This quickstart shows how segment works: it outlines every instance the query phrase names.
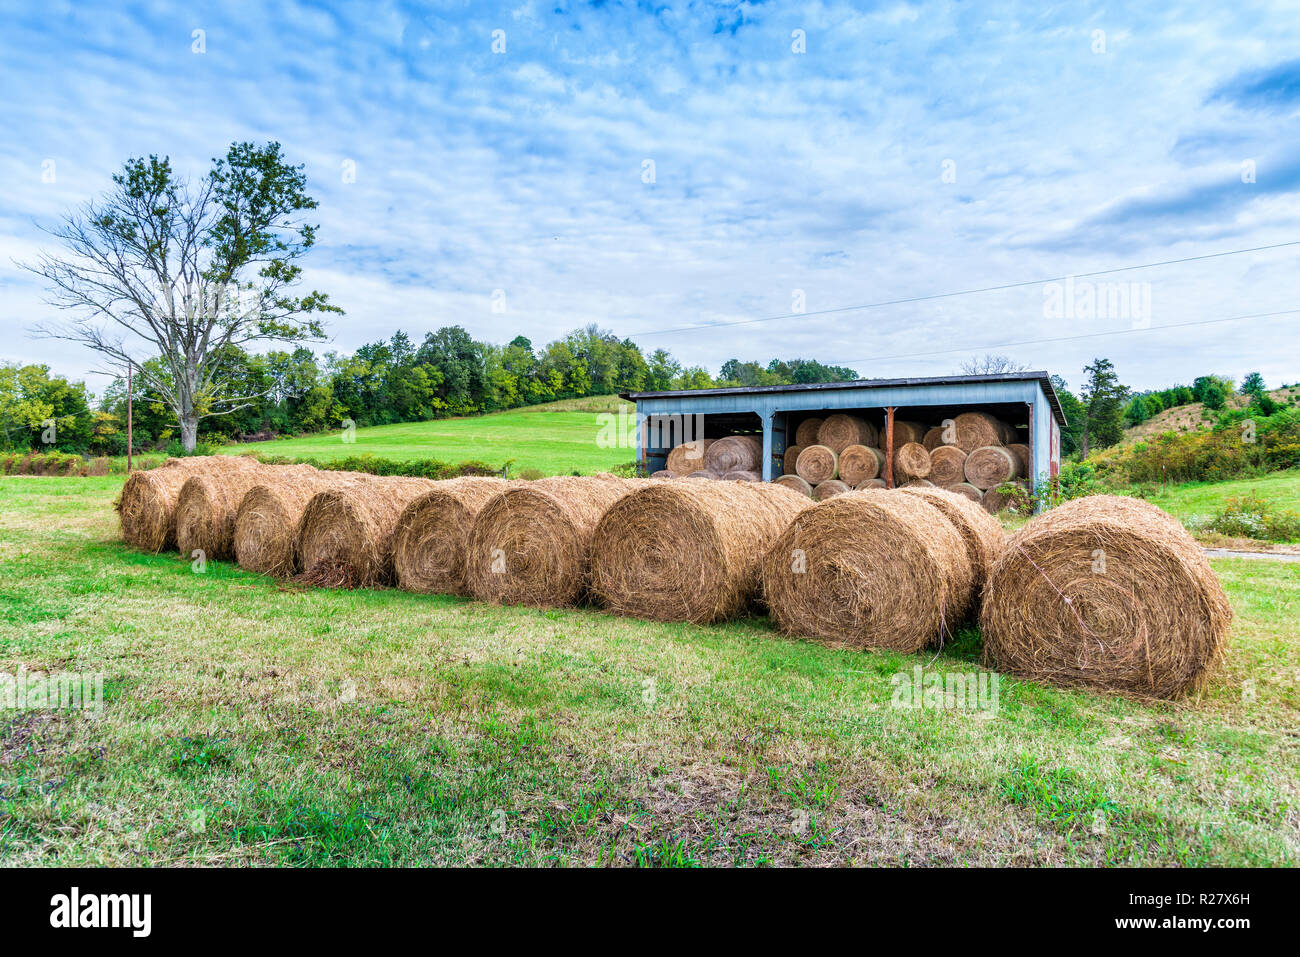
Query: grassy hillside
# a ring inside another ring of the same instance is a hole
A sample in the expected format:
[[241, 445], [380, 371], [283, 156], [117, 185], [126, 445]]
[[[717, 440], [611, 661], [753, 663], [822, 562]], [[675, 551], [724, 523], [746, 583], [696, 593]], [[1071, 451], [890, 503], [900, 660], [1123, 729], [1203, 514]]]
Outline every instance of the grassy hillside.
[[[1161, 411], [1145, 422], [1125, 430], [1120, 445], [1132, 444], [1168, 432], [1187, 432], [1212, 427], [1215, 414], [1204, 407], [1202, 403], [1196, 402]], [[1272, 390], [1268, 394], [1279, 404], [1284, 405], [1300, 403], [1300, 384]], [[1228, 406], [1235, 408], [1244, 407], [1249, 401], [1238, 393], [1227, 397]]]
[[631, 403], [623, 403], [614, 395], [564, 401], [480, 416], [356, 429], [354, 443], [344, 443], [341, 432], [231, 446], [221, 450], [235, 455], [249, 450], [264, 454], [323, 460], [367, 453], [386, 458], [403, 460], [431, 458], [449, 462], [479, 460], [495, 466], [513, 458], [512, 472], [532, 467], [546, 474], [593, 473], [635, 460], [635, 448], [603, 448], [598, 444], [605, 415], [616, 413], [621, 403], [631, 413]]
[[107, 707], [96, 721], [60, 710], [0, 712], [0, 865], [498, 864], [608, 866], [824, 864], [1069, 865], [1296, 865], [1300, 796], [1294, 608], [1300, 599], [1300, 566], [1267, 561], [1215, 561], [1237, 614], [1225, 670], [1200, 697], [1174, 705], [1152, 704], [1004, 679], [995, 711], [894, 706], [894, 677], [917, 668], [947, 676], [981, 674], [976, 634], [922, 656], [859, 653], [781, 637], [762, 618], [716, 627], [645, 623], [589, 610], [535, 611], [391, 591], [297, 590], [213, 561], [198, 575], [186, 558], [137, 554], [119, 544], [110, 504], [120, 479], [0, 478], [0, 671], [103, 672]]

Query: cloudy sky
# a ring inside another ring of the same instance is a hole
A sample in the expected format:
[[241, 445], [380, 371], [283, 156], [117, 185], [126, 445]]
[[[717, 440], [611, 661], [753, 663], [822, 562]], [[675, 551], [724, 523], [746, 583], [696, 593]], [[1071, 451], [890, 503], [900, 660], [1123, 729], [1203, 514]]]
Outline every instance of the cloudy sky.
[[[334, 349], [459, 322], [477, 337], [502, 343], [521, 333], [540, 344], [589, 321], [713, 371], [727, 358], [808, 357], [853, 367], [865, 376], [949, 374], [971, 353], [1001, 352], [1079, 383], [1081, 366], [1095, 355], [1111, 356], [1129, 385], [1156, 388], [1212, 370], [1237, 377], [1259, 368], [1271, 385], [1300, 380], [1300, 314], [1208, 323], [1225, 318], [1300, 309], [1300, 245], [1045, 285], [1050, 278], [1300, 240], [1300, 21], [1293, 2], [1169, 3], [1167, 13], [1110, 5], [1015, 3], [750, 4], [380, 3], [76, 4], [50, 1], [0, 5], [0, 359], [43, 362], [79, 378], [96, 362], [80, 347], [28, 337], [29, 326], [54, 315], [38, 282], [14, 265], [50, 243], [39, 228], [104, 191], [126, 157], [159, 153], [196, 176], [234, 140], [280, 140], [289, 159], [305, 165], [322, 230], [306, 278], [348, 311], [331, 324]], [[1016, 283], [1013, 289], [820, 314], [823, 310]]]

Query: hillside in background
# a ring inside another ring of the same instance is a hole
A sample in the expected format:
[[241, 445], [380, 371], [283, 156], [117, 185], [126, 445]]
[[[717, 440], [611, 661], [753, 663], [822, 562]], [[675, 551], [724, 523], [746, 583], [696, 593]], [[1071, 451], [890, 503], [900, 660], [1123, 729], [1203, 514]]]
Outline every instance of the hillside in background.
[[[1212, 427], [1216, 416], [1199, 401], [1161, 411], [1145, 422], [1126, 429], [1120, 445], [1130, 445], [1170, 431], [1177, 432], [1189, 432]], [[1300, 385], [1292, 385], [1269, 391], [1267, 395], [1283, 406], [1300, 404]], [[1227, 397], [1227, 408], [1245, 408], [1250, 397], [1235, 393]]]

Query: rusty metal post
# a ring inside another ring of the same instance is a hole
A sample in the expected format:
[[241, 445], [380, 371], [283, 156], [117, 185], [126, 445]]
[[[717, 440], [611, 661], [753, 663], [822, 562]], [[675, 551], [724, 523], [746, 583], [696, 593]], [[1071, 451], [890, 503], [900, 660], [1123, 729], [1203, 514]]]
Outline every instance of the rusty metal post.
[[894, 472], [893, 468], [894, 454], [894, 419], [895, 407], [891, 406], [886, 408], [886, 447], [885, 480], [886, 488], [894, 489]]

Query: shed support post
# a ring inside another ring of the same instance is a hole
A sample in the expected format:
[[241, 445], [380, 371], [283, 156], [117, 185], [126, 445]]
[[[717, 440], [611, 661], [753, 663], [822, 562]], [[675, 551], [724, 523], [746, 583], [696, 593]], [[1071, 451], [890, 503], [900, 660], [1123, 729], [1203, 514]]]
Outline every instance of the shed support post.
[[886, 409], [886, 421], [885, 480], [886, 488], [894, 489], [894, 419], [895, 407], [889, 405]]
[[648, 475], [646, 455], [647, 429], [648, 416], [637, 412], [636, 443], [636, 463], [638, 474]]
[[773, 444], [773, 431], [774, 413], [770, 411], [760, 412], [763, 430], [762, 441], [761, 477], [764, 482], [772, 481], [773, 464], [772, 460]]

